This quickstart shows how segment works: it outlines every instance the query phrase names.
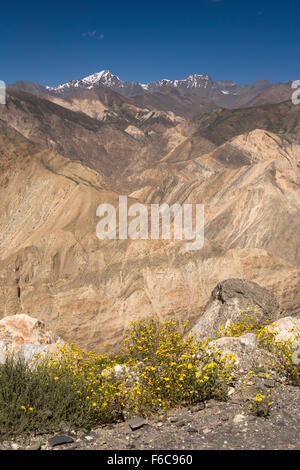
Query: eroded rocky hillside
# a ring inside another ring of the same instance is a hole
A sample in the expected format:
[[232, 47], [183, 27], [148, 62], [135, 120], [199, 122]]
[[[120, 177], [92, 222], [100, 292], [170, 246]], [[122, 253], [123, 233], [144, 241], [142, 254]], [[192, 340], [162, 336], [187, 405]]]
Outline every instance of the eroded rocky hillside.
[[[74, 341], [82, 346], [103, 351], [104, 344], [116, 348], [131, 320], [156, 315], [163, 319], [174, 318], [195, 320], [202, 312], [210, 291], [219, 282], [234, 277], [250, 279], [274, 292], [284, 309], [295, 309], [300, 302], [299, 211], [300, 176], [299, 109], [288, 102], [240, 110], [218, 110], [194, 120], [186, 120], [173, 114], [137, 106], [128, 99], [100, 88], [92, 91], [83, 91], [68, 98], [38, 97], [22, 91], [8, 90], [7, 105], [0, 107], [0, 195], [1, 201], [0, 224], [0, 316], [24, 313], [45, 321], [54, 332], [67, 341]], [[130, 202], [157, 203], [203, 203], [205, 207], [205, 245], [201, 251], [187, 252], [184, 240], [99, 240], [96, 236], [96, 209], [100, 203], [112, 203], [117, 207], [119, 194], [131, 196]]]

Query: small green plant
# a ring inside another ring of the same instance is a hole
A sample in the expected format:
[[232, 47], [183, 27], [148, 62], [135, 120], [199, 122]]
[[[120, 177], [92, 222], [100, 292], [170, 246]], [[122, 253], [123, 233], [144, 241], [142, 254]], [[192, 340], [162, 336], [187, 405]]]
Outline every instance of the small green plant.
[[266, 372], [266, 368], [264, 366], [260, 365], [257, 363], [255, 363], [253, 367], [253, 371], [256, 376], [260, 374], [264, 374], [265, 376]]
[[250, 409], [253, 414], [259, 417], [263, 417], [266, 418], [269, 416], [272, 403], [270, 400], [271, 396], [269, 395], [267, 396], [260, 393], [258, 393], [250, 405]]

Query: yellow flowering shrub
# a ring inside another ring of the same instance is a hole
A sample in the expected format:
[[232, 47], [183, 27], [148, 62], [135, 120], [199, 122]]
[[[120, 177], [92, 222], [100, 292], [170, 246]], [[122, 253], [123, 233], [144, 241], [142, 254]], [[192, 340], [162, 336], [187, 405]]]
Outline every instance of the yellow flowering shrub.
[[218, 338], [226, 336], [233, 337], [237, 337], [249, 333], [254, 333], [257, 338], [258, 346], [274, 354], [274, 366], [286, 379], [288, 384], [299, 386], [300, 384], [300, 364], [294, 362], [292, 359], [295, 355], [295, 344], [299, 350], [300, 338], [300, 334], [295, 336], [295, 340], [278, 341], [276, 337], [278, 333], [270, 328], [268, 320], [261, 322], [256, 321], [254, 315], [256, 310], [252, 309], [241, 312], [241, 318], [238, 322], [231, 324], [227, 327], [221, 326], [214, 337]]
[[207, 342], [199, 342], [194, 340], [191, 335], [184, 337], [179, 331], [177, 322], [173, 321], [162, 323], [154, 319], [148, 322], [144, 321], [134, 323], [124, 341], [125, 345], [123, 351], [129, 357], [128, 366], [136, 366], [139, 370], [139, 381], [131, 390], [127, 391], [127, 398], [136, 410], [143, 414], [161, 408], [166, 408], [179, 404], [190, 404], [212, 398], [225, 399], [227, 395], [227, 384], [231, 379], [231, 372], [234, 365], [234, 358], [223, 355], [213, 347], [209, 347]]
[[92, 352], [86, 352], [72, 344], [61, 347], [57, 354], [47, 357], [37, 356], [32, 364], [26, 364], [22, 359], [8, 358], [0, 368], [0, 434], [9, 434], [33, 431], [46, 431], [57, 430], [61, 421], [67, 422], [74, 428], [89, 429], [95, 425], [115, 422], [136, 413], [147, 415], [179, 404], [188, 405], [211, 398], [226, 400], [228, 384], [231, 380], [231, 372], [234, 366], [234, 357], [225, 356], [214, 347], [209, 346], [208, 342], [198, 342], [180, 332], [178, 322], [171, 321], [163, 323], [155, 319], [149, 321], [133, 322], [119, 353], [112, 355], [99, 355]]
[[268, 320], [263, 321], [257, 321], [255, 318], [255, 313], [256, 313], [255, 309], [248, 309], [250, 310], [245, 310], [241, 312], [241, 316], [240, 320], [236, 322], [231, 324], [226, 328], [222, 324], [219, 329], [216, 333], [215, 338], [218, 338], [226, 336], [231, 337], [236, 337], [250, 333], [257, 333], [263, 328], [267, 326], [269, 322]]
[[257, 393], [250, 405], [250, 411], [257, 416], [266, 418], [269, 416], [272, 403], [270, 400], [271, 399], [271, 395], [270, 394], [267, 396], [261, 393]]
[[272, 331], [272, 329], [267, 329], [263, 328], [257, 333], [257, 338], [259, 347], [263, 348], [274, 354], [275, 358], [274, 366], [290, 385], [300, 386], [300, 364], [293, 360], [296, 354], [295, 347], [299, 349], [300, 339], [300, 333], [295, 336], [294, 340], [289, 339], [284, 341], [278, 341], [276, 331]]

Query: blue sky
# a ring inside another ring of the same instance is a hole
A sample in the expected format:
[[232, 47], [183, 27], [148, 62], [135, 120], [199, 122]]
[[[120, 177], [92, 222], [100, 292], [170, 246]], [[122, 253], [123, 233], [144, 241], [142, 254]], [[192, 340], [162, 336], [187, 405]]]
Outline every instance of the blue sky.
[[267, 77], [273, 82], [300, 79], [299, 53], [300, 35], [300, 1], [219, 0], [161, 1], [152, 0], [119, 2], [115, 0], [81, 2], [53, 0], [47, 3], [17, 0], [0, 6], [0, 78], [7, 83], [13, 83], [18, 80], [27, 80], [44, 84], [55, 85], [105, 69], [109, 69], [123, 80], [147, 82], [163, 78], [181, 79], [192, 73], [209, 73], [214, 80], [234, 80], [241, 84], [251, 83]]

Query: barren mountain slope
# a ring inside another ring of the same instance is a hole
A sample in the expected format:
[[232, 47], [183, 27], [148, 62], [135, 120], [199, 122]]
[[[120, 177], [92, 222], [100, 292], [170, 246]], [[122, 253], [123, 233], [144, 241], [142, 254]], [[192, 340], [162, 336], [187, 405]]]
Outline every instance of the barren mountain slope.
[[[134, 173], [152, 166], [192, 133], [195, 129], [194, 123], [187, 123], [181, 118], [173, 114], [137, 108], [115, 93], [100, 89], [92, 92], [82, 91], [68, 99], [54, 98], [59, 101], [60, 105], [43, 98], [11, 88], [8, 92], [6, 106], [0, 106], [0, 117], [28, 139], [44, 148], [57, 151], [64, 156], [73, 160], [77, 160], [105, 175], [108, 181], [117, 187], [124, 174], [130, 172]], [[101, 113], [107, 108], [108, 114], [105, 118]], [[97, 117], [97, 119], [90, 117], [89, 114]]]
[[[156, 190], [163, 196], [166, 182], [170, 188], [171, 183], [168, 173], [177, 180], [179, 170], [185, 170], [188, 175], [195, 171], [200, 180], [210, 174], [212, 169], [232, 168], [255, 163], [251, 154], [256, 154], [255, 144], [250, 148], [243, 148], [236, 143], [232, 145], [230, 140], [241, 135], [246, 135], [257, 129], [269, 131], [285, 138], [285, 144], [291, 142], [300, 143], [300, 115], [299, 108], [290, 102], [284, 102], [278, 104], [232, 110], [217, 110], [192, 120], [187, 120], [162, 134], [157, 143], [157, 153], [148, 147], [146, 151], [142, 152], [139, 162], [132, 162], [122, 176], [121, 187], [127, 191], [135, 191], [140, 189], [144, 186], [151, 186], [157, 176]], [[162, 144], [168, 133], [174, 135], [180, 135], [180, 139], [173, 145]], [[187, 160], [193, 160], [196, 165], [187, 165]], [[147, 156], [147, 165], [140, 164]], [[213, 150], [217, 150], [211, 159], [210, 155]], [[160, 160], [154, 156], [162, 156]], [[278, 149], [280, 156], [282, 150]], [[211, 160], [209, 165], [207, 159]], [[153, 178], [154, 174], [158, 175]]]
[[191, 118], [200, 114], [209, 112], [219, 107], [212, 100], [207, 97], [200, 96], [194, 93], [187, 93], [174, 89], [172, 90], [162, 90], [140, 93], [131, 97], [131, 99], [136, 105], [144, 107], [152, 108], [164, 111], [170, 111], [180, 116], [187, 118]]
[[300, 227], [300, 145], [288, 138], [261, 130], [256, 130], [234, 138], [207, 154], [185, 161], [174, 161], [165, 158], [155, 169], [142, 172], [137, 178], [129, 180], [135, 189], [131, 195], [141, 199], [148, 203], [201, 203], [205, 204], [206, 236], [209, 240], [218, 242], [226, 249], [251, 247], [264, 248], [276, 257], [280, 257], [298, 266], [300, 265], [299, 237]]
[[74, 112], [49, 101], [33, 95], [13, 89], [8, 89], [7, 104], [0, 107], [0, 117], [28, 139], [44, 148], [57, 151], [63, 155], [73, 160], [78, 160], [107, 176], [117, 172], [121, 173], [136, 156], [141, 147], [138, 141], [125, 132], [113, 125], [107, 124], [91, 118], [85, 114], [78, 112]]
[[209, 114], [202, 115], [197, 119], [195, 119], [195, 124], [198, 128], [193, 137], [205, 137], [218, 146], [238, 135], [257, 129], [262, 129], [281, 134], [287, 134], [295, 138], [300, 138], [300, 113], [299, 106], [295, 106], [290, 100], [284, 102], [253, 107], [230, 110], [229, 109], [217, 110]]
[[[105, 86], [101, 86], [97, 88], [89, 90], [80, 90], [67, 97], [55, 96], [49, 94], [45, 94], [40, 97], [58, 104], [74, 111], [80, 111], [92, 117], [102, 121], [117, 122], [123, 127], [128, 123], [137, 123], [145, 121], [149, 112], [156, 111], [157, 116], [165, 117], [166, 123], [172, 124], [172, 120], [177, 122], [181, 122], [185, 119], [177, 116], [168, 110], [164, 111], [158, 106], [157, 108], [153, 107], [138, 106], [135, 101], [130, 98], [126, 98]], [[149, 116], [154, 116], [151, 112]]]
[[80, 163], [66, 159], [54, 152], [43, 150], [29, 142], [1, 120], [0, 137], [0, 195], [1, 201], [0, 228], [0, 316], [19, 313], [26, 313], [45, 321], [49, 328], [66, 340], [75, 342], [85, 347], [103, 350], [105, 342], [115, 349], [131, 320], [156, 315], [161, 318], [196, 319], [202, 311], [211, 290], [219, 281], [232, 277], [248, 278], [273, 290], [286, 308], [300, 301], [300, 270], [283, 260], [277, 260], [261, 249], [237, 249], [225, 251], [222, 247], [208, 241], [202, 251], [187, 252], [184, 241], [118, 240], [100, 241], [96, 236], [96, 208], [101, 202], [117, 204], [119, 195], [109, 189], [100, 175]]

